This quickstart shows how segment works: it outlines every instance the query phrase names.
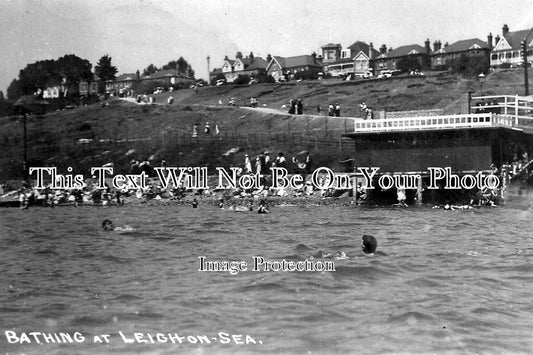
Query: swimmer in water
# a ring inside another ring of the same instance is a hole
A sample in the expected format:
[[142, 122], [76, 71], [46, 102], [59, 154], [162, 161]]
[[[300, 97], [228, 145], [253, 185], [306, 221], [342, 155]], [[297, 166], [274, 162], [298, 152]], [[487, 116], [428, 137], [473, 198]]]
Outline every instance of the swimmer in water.
[[109, 219], [105, 219], [102, 223], [102, 228], [106, 231], [111, 231], [115, 229], [115, 228], [113, 224]]
[[130, 232], [135, 230], [131, 227], [127, 225], [119, 226], [120, 227], [115, 227], [112, 221], [108, 219], [105, 219], [102, 223], [102, 228], [106, 231], [128, 232]]
[[363, 235], [362, 240], [361, 246], [364, 253], [367, 254], [372, 255], [376, 252], [377, 246], [377, 241], [373, 236], [367, 235]]
[[264, 214], [269, 213], [268, 209], [266, 208], [266, 204], [265, 200], [261, 200], [259, 203], [258, 211], [257, 209], [258, 214]]

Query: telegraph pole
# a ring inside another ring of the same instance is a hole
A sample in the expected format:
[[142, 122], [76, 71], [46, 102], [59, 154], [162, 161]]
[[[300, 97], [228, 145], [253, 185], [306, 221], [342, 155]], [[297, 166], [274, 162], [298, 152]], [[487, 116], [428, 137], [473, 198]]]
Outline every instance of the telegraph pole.
[[527, 50], [527, 42], [528, 41], [524, 40], [521, 43], [521, 53], [523, 61], [524, 71], [524, 78], [525, 92], [525, 96], [529, 96], [529, 92], [528, 73]]
[[533, 28], [532, 27], [524, 39], [521, 43], [521, 54], [523, 59], [524, 71], [525, 96], [529, 96], [528, 70], [527, 51], [528, 48], [527, 43], [528, 39], [531, 34], [533, 30]]

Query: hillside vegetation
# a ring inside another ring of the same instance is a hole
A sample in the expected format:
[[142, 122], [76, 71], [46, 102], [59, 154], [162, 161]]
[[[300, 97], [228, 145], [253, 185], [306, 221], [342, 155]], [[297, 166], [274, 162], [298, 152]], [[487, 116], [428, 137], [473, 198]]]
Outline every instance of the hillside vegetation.
[[[155, 105], [138, 104], [132, 100], [110, 98], [108, 107], [98, 104], [63, 111], [51, 112], [41, 117], [28, 116], [28, 154], [29, 166], [57, 166], [61, 173], [70, 165], [76, 173], [89, 174], [90, 167], [113, 162], [117, 172], [128, 172], [130, 160], [149, 160], [157, 167], [164, 158], [170, 166], [208, 166], [211, 171], [217, 166], [242, 166], [245, 152], [252, 156], [268, 150], [273, 158], [282, 150], [288, 157], [302, 150], [311, 151], [315, 166], [329, 166], [335, 169], [347, 169], [342, 162], [354, 156], [352, 140], [341, 136], [353, 129], [353, 119], [364, 117], [358, 105], [363, 101], [377, 112], [443, 108], [446, 113], [460, 113], [464, 108], [465, 93], [469, 91], [479, 94], [481, 88], [478, 81], [445, 74], [420, 77], [400, 77], [363, 81], [303, 81], [298, 83], [208, 87], [181, 90], [155, 95]], [[21, 117], [5, 117], [0, 120], [0, 179], [12, 179], [21, 177], [22, 155], [22, 130]], [[523, 70], [506, 70], [489, 74], [483, 86], [483, 94], [496, 94], [523, 95]], [[304, 105], [304, 115], [288, 115], [284, 107], [292, 99], [302, 98]], [[227, 106], [228, 98], [233, 97], [239, 106], [247, 106], [252, 95], [260, 102], [258, 109]], [[341, 105], [341, 117], [326, 117], [327, 106], [331, 103]], [[198, 139], [192, 139], [192, 126], [198, 124]], [[203, 132], [206, 121], [210, 124], [211, 134], [207, 137]], [[215, 124], [220, 128], [220, 136], [214, 136]], [[170, 106], [166, 101], [170, 95], [175, 102]], [[233, 148], [234, 154], [222, 154]], [[317, 114], [318, 104], [323, 112]]]

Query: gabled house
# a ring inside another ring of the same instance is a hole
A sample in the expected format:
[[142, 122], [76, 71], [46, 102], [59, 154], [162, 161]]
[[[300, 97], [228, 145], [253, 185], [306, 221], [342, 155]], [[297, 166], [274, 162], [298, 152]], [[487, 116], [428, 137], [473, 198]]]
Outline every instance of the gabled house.
[[[348, 74], [365, 74], [371, 70], [370, 63], [370, 59], [377, 57], [380, 53], [374, 49], [371, 42], [370, 45], [360, 41], [357, 41], [345, 49], [340, 49], [340, 59], [333, 61], [323, 62], [324, 67], [324, 71], [334, 77], [347, 75]], [[328, 48], [327, 45], [322, 47], [324, 52], [324, 48]]]
[[255, 57], [252, 52], [250, 55], [245, 58], [237, 58], [234, 63], [234, 73], [238, 75], [247, 75], [251, 77], [257, 76], [261, 71], [265, 71], [268, 65], [267, 61], [260, 57]]
[[42, 91], [42, 95], [43, 99], [49, 99], [58, 98], [63, 95], [63, 93], [64, 87], [60, 85], [51, 85], [47, 87]]
[[418, 66], [419, 68], [426, 69], [430, 67], [430, 56], [431, 52], [429, 39], [427, 39], [425, 43], [425, 47], [415, 44], [403, 46], [386, 51], [386, 47], [382, 46], [380, 51], [380, 55], [376, 58], [371, 60], [371, 64], [376, 74], [380, 74], [382, 71], [389, 70], [402, 70], [402, 67], [407, 63]]
[[240, 51], [238, 52], [235, 60], [230, 60], [226, 55], [222, 68], [213, 70], [210, 74], [210, 79], [217, 77], [218, 74], [223, 74], [227, 82], [233, 82], [237, 79], [239, 75], [246, 75], [250, 77], [255, 77], [261, 72], [266, 71], [268, 61], [260, 57], [255, 57], [251, 51], [250, 56], [243, 57]]
[[354, 62], [354, 70], [355, 74], [359, 73], [364, 74], [372, 69], [370, 63], [371, 59], [378, 57], [381, 54], [373, 48], [373, 43], [367, 44], [364, 42], [358, 41], [348, 47], [351, 52], [351, 57]]
[[433, 45], [434, 45], [433, 53], [431, 55], [431, 68], [437, 68], [443, 66], [448, 66], [450, 62], [458, 58], [462, 55], [470, 57], [484, 57], [489, 58], [491, 49], [492, 36], [489, 34], [487, 43], [477, 38], [458, 41], [450, 45], [446, 43], [443, 48], [440, 41], [435, 41]]
[[233, 82], [237, 77], [238, 76], [234, 74], [234, 66], [235, 60], [231, 60], [226, 56], [224, 60], [224, 63], [221, 69], [222, 69], [222, 74], [226, 77], [226, 81], [229, 82]]
[[[509, 31], [509, 27], [505, 24], [502, 28], [502, 37], [497, 36], [495, 39], [495, 45], [491, 53], [490, 62], [491, 67], [497, 67], [503, 65], [503, 64], [516, 66], [523, 63], [523, 58], [520, 56], [521, 42], [525, 40], [530, 30], [529, 29], [512, 32]], [[533, 46], [533, 36], [530, 36], [527, 40], [528, 51], [527, 52], [527, 61], [529, 62], [533, 60], [533, 52], [531, 49]]]
[[284, 80], [293, 75], [296, 76], [298, 72], [308, 71], [309, 70], [319, 72], [323, 70], [322, 61], [314, 53], [311, 55], [304, 55], [288, 57], [273, 56], [266, 69], [268, 75], [270, 75], [277, 81]]

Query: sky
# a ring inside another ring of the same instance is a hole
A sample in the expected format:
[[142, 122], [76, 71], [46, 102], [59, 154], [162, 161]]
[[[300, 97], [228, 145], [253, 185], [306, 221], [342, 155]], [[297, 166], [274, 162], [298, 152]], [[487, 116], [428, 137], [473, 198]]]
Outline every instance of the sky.
[[289, 56], [316, 53], [321, 55], [321, 46], [329, 42], [340, 43], [344, 49], [356, 41], [372, 42], [377, 50], [383, 43], [392, 48], [412, 44], [424, 45], [426, 39], [452, 43], [461, 39], [477, 38], [486, 41], [488, 33], [501, 36], [503, 24], [507, 24], [512, 32], [533, 27], [533, 2], [529, 0], [373, 0], [245, 0], [90, 0], [0, 0], [0, 89], [5, 93], [9, 84], [27, 64], [46, 59], [57, 59], [66, 54], [74, 54], [91, 62], [94, 67], [102, 55], [109, 55], [120, 73], [132, 73], [153, 64], [159, 67], [182, 56], [190, 63], [198, 78], [207, 79], [207, 57], [210, 56], [210, 69], [220, 68], [226, 55], [233, 59], [239, 50], [246, 56], [251, 52], [264, 58], [268, 55]]

